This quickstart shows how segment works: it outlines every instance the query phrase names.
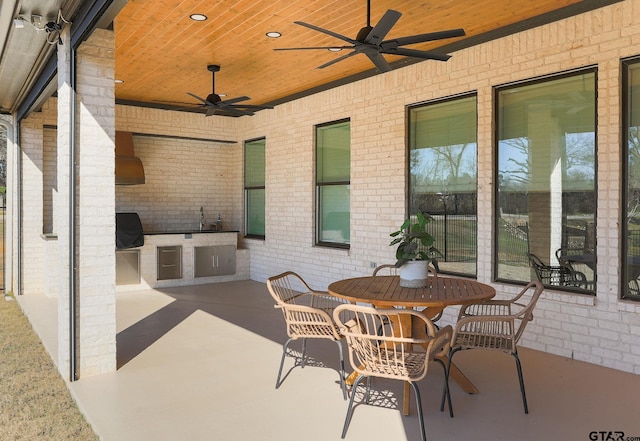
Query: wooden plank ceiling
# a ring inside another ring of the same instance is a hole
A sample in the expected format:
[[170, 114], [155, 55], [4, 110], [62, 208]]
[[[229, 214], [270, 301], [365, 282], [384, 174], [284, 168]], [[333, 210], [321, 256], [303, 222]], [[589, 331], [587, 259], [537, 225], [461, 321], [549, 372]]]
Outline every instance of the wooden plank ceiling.
[[[116, 58], [116, 78], [125, 82], [116, 86], [116, 99], [120, 102], [139, 102], [159, 106], [161, 102], [198, 103], [187, 92], [203, 97], [211, 93], [212, 79], [206, 65], [217, 64], [222, 67], [215, 77], [215, 91], [226, 99], [245, 95], [251, 97], [249, 104], [279, 103], [352, 76], [376, 74], [371, 61], [362, 53], [323, 69], [316, 69], [320, 65], [347, 53], [322, 50], [292, 51], [274, 51], [273, 48], [344, 45], [343, 41], [293, 23], [303, 21], [354, 38], [362, 27], [366, 25], [367, 0], [130, 0], [115, 20]], [[413, 49], [441, 51], [463, 47], [506, 33], [550, 21], [586, 8], [592, 9], [603, 3], [589, 0], [423, 0], [371, 0], [371, 26], [375, 25], [389, 8], [403, 13], [385, 39], [459, 28], [465, 29], [467, 36], [409, 46]], [[189, 16], [194, 13], [204, 14], [209, 18], [201, 22], [192, 21]], [[384, 55], [390, 63], [409, 60], [402, 57]], [[268, 31], [279, 31], [283, 37], [275, 39], [265, 36]], [[432, 63], [442, 62], [429, 60], [421, 62]]]

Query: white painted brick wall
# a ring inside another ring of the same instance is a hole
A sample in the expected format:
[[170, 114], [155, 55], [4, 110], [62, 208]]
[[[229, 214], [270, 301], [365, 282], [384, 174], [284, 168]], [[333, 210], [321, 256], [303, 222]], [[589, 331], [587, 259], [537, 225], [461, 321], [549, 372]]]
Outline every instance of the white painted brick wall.
[[22, 122], [21, 129], [22, 164], [22, 180], [29, 185], [22, 185], [22, 226], [23, 232], [22, 245], [23, 249], [22, 264], [24, 274], [30, 274], [30, 277], [23, 277], [22, 282], [23, 292], [45, 293], [44, 280], [43, 276], [45, 271], [45, 244], [41, 237], [43, 230], [43, 139], [42, 116], [38, 114], [33, 114]]
[[115, 219], [113, 215], [115, 209], [114, 158], [115, 117], [114, 100], [114, 37], [112, 31], [98, 30], [78, 49], [77, 78], [77, 90], [79, 106], [78, 125], [78, 219], [78, 314], [82, 319], [78, 321], [79, 372], [82, 377], [114, 371], [116, 364], [115, 269], [115, 250], [113, 245], [115, 234]]
[[[620, 148], [620, 59], [640, 54], [640, 0], [629, 0], [460, 51], [448, 63], [423, 62], [281, 105], [250, 118], [221, 118], [123, 106], [116, 107], [116, 129], [135, 132], [236, 140], [239, 144], [230, 146], [199, 142], [176, 142], [153, 138], [136, 138], [136, 152], [145, 164], [149, 183], [144, 186], [117, 189], [117, 209], [139, 211], [147, 227], [169, 228], [182, 216], [196, 221], [198, 207], [203, 206], [208, 219], [223, 207], [234, 230], [242, 228], [242, 140], [266, 136], [266, 192], [267, 202], [266, 241], [244, 239], [245, 246], [250, 249], [250, 278], [259, 281], [285, 270], [296, 270], [316, 289], [323, 289], [334, 280], [371, 273], [370, 263], [392, 262], [394, 254], [387, 235], [401, 224], [406, 211], [406, 105], [468, 92], [478, 92], [478, 281], [492, 283], [493, 175], [493, 86], [592, 65], [598, 68], [598, 256], [598, 284], [596, 297], [573, 295], [556, 291], [546, 291], [522, 341], [524, 346], [640, 374], [640, 343], [636, 337], [640, 331], [640, 304], [619, 300]], [[350, 117], [352, 134], [351, 191], [351, 250], [339, 250], [314, 247], [315, 190], [314, 185], [314, 125]], [[167, 157], [176, 162], [175, 169], [185, 177], [196, 166], [200, 177], [172, 183], [185, 196], [180, 201], [172, 200], [166, 187]], [[161, 214], [145, 199], [167, 198], [170, 206]], [[500, 296], [517, 293], [521, 287], [494, 283]], [[449, 308], [442, 321], [453, 322], [457, 308]], [[199, 185], [210, 194], [204, 198], [191, 188]], [[191, 161], [190, 154], [200, 157], [197, 164]], [[203, 177], [202, 168], [212, 175]], [[171, 156], [178, 151], [185, 156]]]
[[[57, 161], [59, 165], [57, 177], [58, 193], [53, 200], [53, 231], [59, 235], [56, 245], [60, 258], [55, 266], [58, 274], [58, 279], [50, 282], [58, 284], [57, 318], [58, 343], [57, 354], [57, 366], [61, 374], [66, 376], [69, 371], [70, 359], [69, 288], [70, 280], [70, 268], [69, 264], [70, 248], [69, 233], [70, 181], [68, 169], [63, 168], [70, 163], [70, 149], [69, 136], [71, 124], [71, 112], [72, 92], [69, 84], [71, 72], [69, 68], [70, 47], [68, 43], [58, 47], [58, 98], [55, 103], [56, 107], [54, 112], [51, 106], [44, 106], [49, 113], [56, 115], [57, 133]], [[61, 37], [67, 43], [70, 39], [70, 29], [62, 30]], [[25, 273], [24, 278], [31, 277], [30, 273]]]
[[116, 210], [120, 212], [133, 211], [139, 213], [144, 231], [170, 231], [199, 228], [200, 215], [199, 210], [203, 206], [206, 224], [211, 225], [221, 215], [224, 229], [238, 230], [242, 227], [239, 215], [243, 212], [242, 201], [242, 171], [238, 171], [242, 163], [242, 144], [224, 144], [209, 142], [141, 136], [134, 136], [134, 154], [141, 159], [145, 170], [145, 185], [116, 186]]
[[[478, 280], [490, 283], [492, 278], [493, 174], [493, 86], [593, 65], [598, 66], [598, 260], [600, 264], [596, 298], [548, 291], [540, 302], [534, 323], [528, 329], [521, 343], [527, 346], [639, 374], [640, 343], [630, 336], [638, 333], [640, 325], [640, 304], [619, 301], [619, 272], [620, 162], [620, 58], [640, 54], [640, 0], [623, 2], [457, 52], [447, 63], [423, 62], [278, 106], [272, 111], [259, 113], [240, 128], [242, 140], [266, 135], [267, 168], [266, 173], [267, 217], [265, 241], [245, 240], [251, 251], [251, 277], [259, 281], [286, 269], [297, 271], [318, 289], [324, 289], [332, 280], [370, 273], [370, 262], [380, 263], [393, 261], [393, 250], [388, 245], [388, 234], [400, 224], [404, 216], [406, 183], [405, 105], [472, 91], [478, 93]], [[351, 251], [314, 248], [313, 128], [315, 124], [351, 117], [352, 142], [351, 183]], [[519, 287], [494, 284], [500, 293], [511, 294], [519, 291]], [[452, 307], [443, 320], [454, 321], [457, 309]]]

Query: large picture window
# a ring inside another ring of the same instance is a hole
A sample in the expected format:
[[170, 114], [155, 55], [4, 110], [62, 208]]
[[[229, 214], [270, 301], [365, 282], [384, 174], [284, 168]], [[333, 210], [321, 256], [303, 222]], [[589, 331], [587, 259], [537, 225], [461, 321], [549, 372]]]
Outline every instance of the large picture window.
[[421, 105], [409, 108], [409, 208], [411, 215], [419, 212], [431, 214], [433, 218], [429, 225], [430, 232], [436, 238], [434, 245], [438, 250], [435, 256], [440, 271], [475, 276], [477, 256], [477, 107], [475, 94]]
[[245, 142], [245, 163], [244, 178], [245, 200], [245, 235], [249, 237], [265, 238], [265, 138]]
[[350, 124], [348, 120], [336, 122], [316, 126], [316, 168], [317, 244], [322, 245], [341, 247], [348, 247], [350, 242]]
[[496, 265], [497, 279], [526, 282], [538, 277], [546, 286], [559, 289], [594, 292], [596, 279], [595, 227], [596, 219], [596, 94], [596, 70], [587, 70], [496, 89], [497, 114], [496, 219]]
[[624, 80], [623, 105], [625, 153], [623, 162], [625, 173], [625, 201], [622, 242], [623, 255], [622, 272], [622, 297], [627, 299], [640, 300], [640, 59], [625, 61], [623, 70]]

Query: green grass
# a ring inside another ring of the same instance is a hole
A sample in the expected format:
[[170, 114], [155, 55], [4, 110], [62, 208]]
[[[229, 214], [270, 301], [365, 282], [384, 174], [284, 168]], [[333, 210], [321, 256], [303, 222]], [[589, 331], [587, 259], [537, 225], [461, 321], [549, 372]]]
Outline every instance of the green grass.
[[17, 441], [62, 440], [85, 441], [100, 440], [92, 428], [84, 418], [71, 396], [66, 384], [25, 316], [16, 301], [0, 298], [0, 439]]

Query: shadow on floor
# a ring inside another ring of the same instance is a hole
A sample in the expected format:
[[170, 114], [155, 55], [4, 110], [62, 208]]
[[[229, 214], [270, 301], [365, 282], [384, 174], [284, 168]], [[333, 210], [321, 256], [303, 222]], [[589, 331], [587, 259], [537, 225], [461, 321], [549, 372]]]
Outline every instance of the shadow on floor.
[[274, 307], [274, 302], [263, 283], [242, 281], [219, 284], [199, 285], [187, 287], [158, 289], [156, 291], [173, 299], [169, 304], [144, 317], [132, 325], [117, 334], [117, 368], [122, 367], [197, 311], [202, 311], [283, 345], [287, 337], [282, 312]]

